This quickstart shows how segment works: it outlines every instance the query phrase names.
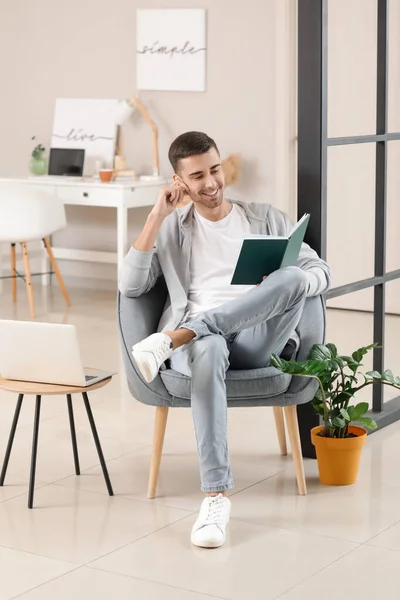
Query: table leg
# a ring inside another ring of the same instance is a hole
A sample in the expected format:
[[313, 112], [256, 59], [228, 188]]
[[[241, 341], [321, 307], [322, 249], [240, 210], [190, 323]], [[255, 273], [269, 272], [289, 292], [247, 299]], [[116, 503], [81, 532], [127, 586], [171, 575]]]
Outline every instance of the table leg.
[[28, 508], [32, 509], [33, 507], [34, 488], [35, 484], [36, 465], [38, 442], [39, 424], [40, 416], [41, 400], [41, 396], [37, 394], [36, 399], [33, 438], [32, 447], [31, 466], [29, 488], [28, 504]]
[[114, 494], [108, 472], [101, 446], [95, 423], [92, 412], [87, 393], [83, 392], [82, 394], [90, 425], [95, 443], [99, 458], [104, 477], [109, 495], [113, 496]]
[[127, 208], [123, 207], [117, 207], [117, 244], [118, 266], [118, 276], [121, 269], [122, 262], [124, 258], [127, 251], [128, 227], [128, 212]]
[[71, 394], [67, 394], [67, 399], [69, 418], [71, 434], [72, 445], [74, 458], [75, 470], [76, 475], [80, 475], [80, 469], [78, 451], [75, 426], [74, 415], [72, 402], [72, 398]]
[[7, 446], [4, 460], [0, 477], [0, 486], [3, 486], [8, 466], [10, 456], [13, 444], [15, 434], [18, 422], [20, 412], [24, 395], [23, 394], [19, 394], [17, 403], [11, 428], [8, 442]]

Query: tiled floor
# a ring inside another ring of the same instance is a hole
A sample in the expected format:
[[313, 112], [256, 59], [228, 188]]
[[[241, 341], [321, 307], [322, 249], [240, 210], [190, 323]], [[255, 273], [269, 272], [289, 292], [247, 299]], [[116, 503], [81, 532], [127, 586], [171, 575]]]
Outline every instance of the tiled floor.
[[[74, 398], [82, 476], [75, 477], [65, 398], [57, 397], [43, 398], [34, 511], [26, 508], [33, 415], [33, 397], [25, 398], [5, 486], [0, 491], [0, 600], [20, 597], [27, 600], [80, 599], [199, 600], [209, 598], [240, 600], [320, 600], [359, 596], [369, 600], [380, 594], [388, 600], [398, 600], [398, 574], [400, 562], [400, 422], [370, 437], [364, 451], [358, 484], [350, 487], [332, 488], [319, 485], [316, 462], [306, 461], [309, 496], [298, 497], [291, 457], [280, 458], [271, 409], [232, 409], [229, 413], [230, 450], [237, 487], [231, 492], [232, 516], [227, 544], [214, 552], [191, 547], [188, 535], [200, 502], [197, 460], [190, 410], [172, 410], [169, 420], [158, 497], [150, 502], [146, 496], [154, 410], [135, 401], [126, 388], [117, 337], [114, 294], [70, 289], [73, 307], [66, 313], [57, 287], [49, 291], [38, 286], [35, 290], [39, 320], [77, 324], [85, 364], [120, 372], [110, 385], [92, 394], [92, 405], [115, 493], [112, 499], [107, 494], [84, 410], [78, 395]], [[333, 310], [328, 316], [329, 341], [340, 341], [341, 348], [369, 342], [370, 316]], [[0, 392], [0, 456], [2, 460], [16, 399], [12, 394]], [[17, 307], [13, 307], [7, 285], [0, 299], [0, 318], [28, 319], [25, 291], [21, 285]], [[400, 317], [390, 319], [391, 366], [400, 373], [400, 355], [394, 353], [400, 334]]]

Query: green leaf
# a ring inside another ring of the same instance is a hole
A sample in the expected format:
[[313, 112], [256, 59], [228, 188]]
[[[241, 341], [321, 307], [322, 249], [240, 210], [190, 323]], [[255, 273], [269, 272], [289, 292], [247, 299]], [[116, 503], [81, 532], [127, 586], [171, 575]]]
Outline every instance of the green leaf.
[[331, 349], [327, 346], [320, 344], [314, 344], [314, 345], [309, 356], [309, 360], [325, 361], [334, 358]]
[[379, 379], [379, 381], [382, 377], [382, 375], [377, 371], [370, 371], [365, 374], [375, 379]]
[[372, 348], [377, 347], [377, 343], [376, 345], [375, 343], [368, 346], [359, 348], [359, 349], [354, 352], [353, 351], [352, 358], [358, 363], [360, 363], [362, 359]]
[[367, 402], [362, 402], [353, 407], [352, 406], [351, 416], [351, 420], [355, 420], [359, 421], [362, 416], [369, 410], [369, 406]]
[[303, 372], [305, 373], [315, 375], [325, 375], [326, 373], [326, 363], [316, 360], [308, 360], [307, 362], [302, 364]]
[[332, 390], [333, 388], [333, 383], [335, 382], [339, 375], [340, 374], [336, 373], [333, 375], [329, 372], [327, 373], [319, 373], [318, 376], [325, 391]]
[[385, 370], [383, 374], [382, 375], [382, 379], [391, 383], [394, 383], [394, 378], [393, 374], [391, 370]]
[[310, 360], [303, 362], [291, 361], [287, 361], [278, 356], [274, 354], [271, 357], [271, 365], [285, 373], [296, 375], [304, 375], [308, 376], [313, 375], [318, 375], [321, 373], [325, 373], [326, 367], [325, 363], [318, 361], [314, 360]]
[[350, 370], [354, 373], [357, 371], [359, 364], [352, 358], [354, 357], [346, 356], [341, 356], [340, 358], [345, 362]]
[[332, 424], [337, 427], [342, 428], [343, 428], [347, 425], [346, 424], [345, 420], [339, 417], [335, 417], [332, 421]]
[[290, 373], [292, 374], [301, 368], [301, 364], [294, 361], [287, 361], [276, 355], [272, 355], [270, 361], [271, 365], [285, 373]]
[[346, 421], [350, 422], [351, 419], [350, 418], [349, 414], [347, 410], [343, 408], [341, 408], [340, 411], [341, 414]]
[[332, 403], [335, 404], [339, 404], [343, 402], [347, 402], [350, 397], [352, 397], [352, 393], [351, 393], [347, 391], [343, 391], [332, 399]]
[[353, 417], [355, 407], [353, 406], [348, 406], [347, 409], [350, 419], [350, 422], [353, 421], [354, 418]]
[[377, 429], [377, 424], [373, 419], [364, 417], [361, 417], [357, 419], [357, 422], [368, 429], [373, 430]]
[[346, 363], [343, 361], [341, 357], [336, 357], [330, 361], [330, 364], [336, 368], [337, 369], [343, 369], [346, 367]]
[[[322, 394], [320, 387], [318, 387], [314, 397], [314, 401], [315, 401], [322, 404], [323, 403], [323, 399]], [[330, 398], [330, 393], [327, 391], [325, 391], [325, 398], [328, 399]]]
[[327, 345], [326, 343], [326, 348], [329, 349], [330, 352], [332, 357], [335, 358], [336, 358], [338, 353], [337, 352], [337, 348], [334, 344], [330, 343], [328, 343]]
[[319, 415], [324, 416], [324, 408], [322, 403], [316, 402], [313, 401], [312, 404], [314, 409]]

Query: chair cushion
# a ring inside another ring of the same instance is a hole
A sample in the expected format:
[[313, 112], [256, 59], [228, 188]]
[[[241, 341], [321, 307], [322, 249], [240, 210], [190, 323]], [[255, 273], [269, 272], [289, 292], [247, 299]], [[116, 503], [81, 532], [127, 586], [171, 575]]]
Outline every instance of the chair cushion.
[[[226, 378], [227, 394], [227, 399], [231, 400], [247, 398], [250, 400], [253, 398], [266, 398], [278, 395], [286, 392], [290, 384], [292, 377], [272, 367], [265, 367], [265, 368], [246, 370], [228, 370]], [[175, 397], [190, 400], [191, 394], [191, 378], [171, 369], [166, 369], [159, 372], [165, 386], [170, 394]]]

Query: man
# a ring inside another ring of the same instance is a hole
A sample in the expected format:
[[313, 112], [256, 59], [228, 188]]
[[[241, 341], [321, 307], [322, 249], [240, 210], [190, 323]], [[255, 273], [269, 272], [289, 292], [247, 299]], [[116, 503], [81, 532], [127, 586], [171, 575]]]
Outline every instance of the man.
[[[141, 233], [126, 257], [122, 268], [119, 287], [122, 294], [132, 297], [139, 296], [151, 289], [160, 275], [164, 275], [169, 295], [157, 332], [133, 347], [133, 357], [144, 379], [149, 382], [154, 379], [165, 361], [169, 359], [172, 368], [192, 378], [191, 403], [198, 447], [202, 491], [206, 494], [191, 533], [191, 543], [203, 547], [218, 547], [224, 543], [231, 505], [225, 493], [234, 486], [229, 460], [227, 442], [227, 408], [225, 378], [227, 369], [254, 369], [268, 366], [272, 353], [280, 354], [285, 349], [295, 353], [299, 341], [295, 330], [301, 317], [306, 297], [318, 295], [327, 291], [331, 283], [331, 270], [308, 245], [303, 244], [297, 265], [276, 271], [256, 286], [231, 286], [230, 283], [244, 235], [251, 234], [287, 235], [293, 225], [287, 215], [267, 204], [235, 202], [224, 198], [224, 181], [219, 152], [215, 142], [204, 133], [189, 132], [179, 136], [170, 147], [169, 158], [174, 170], [174, 184], [161, 191]], [[185, 193], [190, 196], [192, 203], [177, 209]]]

